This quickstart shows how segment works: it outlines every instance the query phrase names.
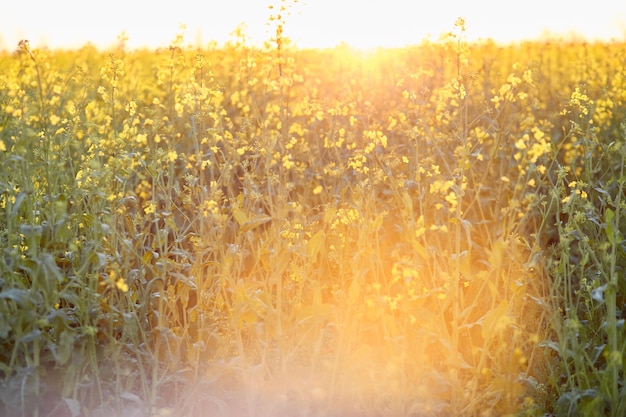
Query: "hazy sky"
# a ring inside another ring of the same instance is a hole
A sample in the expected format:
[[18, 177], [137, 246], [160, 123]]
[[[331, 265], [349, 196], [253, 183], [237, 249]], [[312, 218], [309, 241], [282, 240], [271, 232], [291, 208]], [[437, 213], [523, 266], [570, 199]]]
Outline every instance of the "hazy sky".
[[[428, 35], [435, 41], [441, 32], [451, 30], [457, 17], [462, 16], [467, 22], [469, 39], [490, 38], [505, 42], [538, 37], [545, 31], [558, 34], [567, 34], [573, 31], [584, 35], [589, 39], [626, 40], [626, 0], [528, 0], [524, 1], [490, 0], [299, 0], [292, 8], [292, 15], [288, 17], [284, 33], [302, 47], [327, 47], [345, 41], [357, 47], [398, 46], [419, 42]], [[28, 39], [33, 46], [75, 47], [91, 42], [100, 47], [112, 45], [123, 30], [129, 36], [129, 46], [167, 46], [179, 31], [180, 24], [186, 24], [185, 40], [194, 44], [215, 40], [221, 43], [229, 39], [229, 35], [239, 22], [246, 22], [251, 37], [259, 43], [270, 36], [266, 23], [270, 13], [268, 5], [280, 0], [182, 0], [163, 2], [139, 0], [32, 0], [28, 1], [0, 0], [0, 49], [14, 49], [20, 39]]]

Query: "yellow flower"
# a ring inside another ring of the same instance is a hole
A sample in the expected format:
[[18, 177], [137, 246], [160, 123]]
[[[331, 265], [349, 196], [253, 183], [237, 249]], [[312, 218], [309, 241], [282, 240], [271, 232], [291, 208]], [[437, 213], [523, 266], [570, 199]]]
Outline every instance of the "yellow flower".
[[128, 284], [126, 283], [124, 278], [119, 278], [116, 282], [115, 284], [118, 289], [123, 292], [128, 292], [129, 288]]
[[294, 167], [295, 165], [291, 158], [291, 155], [284, 155], [282, 159], [283, 166], [288, 170]]
[[215, 215], [219, 214], [219, 210], [217, 202], [213, 200], [205, 200], [202, 204], [201, 209], [202, 207], [203, 216], [208, 217], [211, 215]]
[[130, 116], [134, 116], [136, 114], [137, 106], [136, 102], [133, 100], [130, 101], [130, 102], [126, 104], [125, 109], [129, 114]]
[[445, 200], [449, 203], [452, 209], [456, 209], [456, 208], [458, 204], [456, 193], [454, 191], [450, 191], [448, 195], [446, 197], [445, 195]]
[[527, 148], [526, 141], [528, 141], [529, 137], [528, 134], [525, 134], [523, 138], [521, 138], [515, 143], [515, 147], [518, 149], [522, 150]]
[[123, 292], [126, 292], [130, 289], [124, 278], [118, 276], [117, 272], [113, 269], [111, 269], [108, 274], [108, 277], [104, 281], [99, 284], [102, 286], [106, 286], [109, 288], [117, 287], [116, 288]]
[[152, 201], [150, 201], [146, 206], [144, 209], [144, 213], [147, 214], [155, 213], [156, 211], [156, 206], [154, 202]]
[[0, 140], [0, 152], [5, 152], [7, 149], [5, 144], [4, 141]]
[[176, 102], [174, 108], [180, 118], [181, 117], [183, 116], [184, 107], [182, 103], [178, 102]]
[[136, 138], [135, 136], [135, 141], [140, 145], [147, 146], [147, 135], [145, 134], [137, 134]]

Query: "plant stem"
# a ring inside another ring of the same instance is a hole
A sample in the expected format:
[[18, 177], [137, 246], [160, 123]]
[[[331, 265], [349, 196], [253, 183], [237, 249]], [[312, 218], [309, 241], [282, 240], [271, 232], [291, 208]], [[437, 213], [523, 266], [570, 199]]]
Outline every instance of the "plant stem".
[[[621, 198], [623, 191], [625, 154], [622, 150], [622, 155], [620, 173], [618, 181], [618, 190], [614, 201], [615, 211], [615, 217], [610, 221], [614, 221], [612, 228], [614, 232], [611, 241], [611, 246], [610, 267], [608, 289], [606, 292], [607, 314], [607, 326], [609, 350], [609, 365], [608, 369], [609, 375], [610, 390], [609, 394], [612, 404], [616, 405], [619, 398], [618, 380], [619, 368], [614, 357], [619, 353], [621, 359], [621, 354], [618, 349], [617, 308], [618, 276], [616, 271], [617, 249], [621, 239], [619, 237], [619, 224], [621, 212]], [[616, 416], [617, 407], [612, 407], [612, 415]]]

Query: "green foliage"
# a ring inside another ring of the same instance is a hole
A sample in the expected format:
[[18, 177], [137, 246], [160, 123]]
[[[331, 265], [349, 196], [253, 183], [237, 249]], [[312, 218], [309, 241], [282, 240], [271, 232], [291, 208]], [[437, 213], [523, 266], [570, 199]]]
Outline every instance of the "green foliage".
[[[555, 337], [546, 345], [556, 351], [562, 360], [552, 373], [565, 376], [552, 381], [553, 389], [558, 392], [557, 415], [623, 415], [626, 405], [621, 387], [624, 377], [623, 358], [625, 341], [623, 335], [623, 299], [626, 288], [621, 272], [624, 265], [623, 224], [623, 168], [624, 158], [623, 141], [626, 137], [623, 127], [617, 136], [603, 132], [611, 125], [594, 127], [576, 117], [571, 123], [571, 135], [581, 135], [580, 145], [587, 156], [582, 167], [560, 168], [554, 182], [553, 201], [557, 217], [558, 242], [549, 248], [548, 267], [555, 282], [552, 289], [554, 308], [560, 314], [554, 318]], [[605, 135], [612, 139], [608, 144], [598, 140]], [[593, 108], [590, 104], [589, 114], [593, 115]]]
[[[614, 58], [623, 45], [525, 44], [507, 47], [463, 42], [464, 21], [446, 41], [364, 55], [345, 46], [325, 51], [293, 50], [276, 29], [275, 50], [249, 48], [243, 37], [221, 49], [197, 51], [184, 46], [182, 36], [160, 51], [96, 51], [89, 47], [69, 52], [31, 50], [27, 43], [0, 59], [0, 277], [0, 400], [3, 413], [14, 415], [279, 415], [283, 414], [370, 415], [623, 415], [623, 254], [624, 113], [623, 81]], [[558, 63], [572, 61], [566, 72]]]

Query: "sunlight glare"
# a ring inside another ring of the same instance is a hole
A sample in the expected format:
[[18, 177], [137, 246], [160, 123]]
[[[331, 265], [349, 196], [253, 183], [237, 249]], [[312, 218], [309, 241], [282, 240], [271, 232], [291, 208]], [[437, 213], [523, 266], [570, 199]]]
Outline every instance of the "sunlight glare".
[[[626, 40], [626, 3], [612, 0], [597, 0], [591, 7], [576, 5], [563, 0], [549, 1], [531, 0], [511, 8], [490, 0], [463, 1], [459, 0], [424, 1], [392, 0], [376, 0], [284, 0], [290, 11], [286, 19], [285, 35], [294, 41], [297, 46], [305, 48], [325, 48], [347, 43], [356, 48], [397, 47], [421, 43], [424, 38], [435, 41], [444, 33], [451, 30], [457, 17], [464, 17], [467, 23], [467, 40], [490, 39], [503, 43], [528, 39], [536, 39], [547, 34], [564, 37], [574, 34], [582, 35], [588, 40]], [[21, 39], [29, 39], [33, 45], [55, 48], [72, 48], [81, 46], [89, 42], [103, 49], [115, 44], [118, 35], [124, 31], [128, 37], [130, 47], [165, 47], [176, 36], [182, 23], [186, 26], [185, 41], [203, 47], [211, 41], [221, 44], [231, 39], [230, 34], [239, 23], [245, 23], [253, 44], [260, 45], [273, 35], [267, 23], [270, 15], [269, 4], [280, 5], [280, 0], [235, 0], [227, 2], [212, 0], [200, 4], [191, 0], [179, 0], [174, 7], [164, 7], [151, 2], [112, 0], [94, 8], [76, 0], [59, 0], [55, 2], [36, 0], [29, 2], [5, 2], [0, 7], [0, 48], [13, 49]]]

